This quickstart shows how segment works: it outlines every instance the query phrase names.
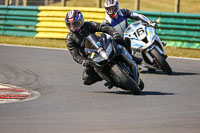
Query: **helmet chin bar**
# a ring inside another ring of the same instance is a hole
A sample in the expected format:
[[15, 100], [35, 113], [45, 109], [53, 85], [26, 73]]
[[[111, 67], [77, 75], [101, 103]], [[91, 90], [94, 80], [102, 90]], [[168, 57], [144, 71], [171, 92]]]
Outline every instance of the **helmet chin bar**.
[[116, 16], [113, 14], [111, 14], [110, 17], [113, 18]]
[[70, 31], [75, 32], [80, 32], [81, 28], [80, 26], [79, 28], [70, 30]]
[[117, 19], [118, 15], [116, 12], [115, 14], [110, 14], [110, 16], [109, 14], [110, 18], [114, 19], [113, 18]]

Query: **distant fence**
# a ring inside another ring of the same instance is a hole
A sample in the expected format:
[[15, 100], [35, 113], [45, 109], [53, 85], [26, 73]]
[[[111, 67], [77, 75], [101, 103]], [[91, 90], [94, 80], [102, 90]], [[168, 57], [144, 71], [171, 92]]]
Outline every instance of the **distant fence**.
[[[77, 8], [69, 7], [48, 7], [44, 6], [36, 7], [26, 6], [28, 7], [18, 6], [0, 6], [0, 34], [3, 35], [23, 36], [27, 36], [39, 38], [51, 38], [64, 39], [69, 31], [66, 27], [64, 20], [66, 13], [72, 9], [76, 9]], [[85, 18], [85, 21], [96, 21], [100, 23], [103, 21], [105, 15], [104, 13], [104, 9], [90, 8], [80, 8], [82, 7], [78, 8], [83, 14]]]
[[[14, 5], [19, 6], [19, 5], [28, 6], [55, 6], [55, 4], [58, 6], [68, 6], [68, 1], [73, 1], [71, 0], [1, 0], [0, 3], [0, 5], [10, 6]], [[139, 0], [134, 0], [134, 2], [128, 1], [123, 1], [126, 2], [130, 2], [130, 4], [133, 3], [131, 4], [135, 5], [134, 10], [138, 10], [140, 9], [141, 1]], [[174, 0], [175, 6], [175, 10], [173, 11], [178, 12], [180, 11], [180, 1], [183, 1], [181, 0]], [[96, 6], [97, 8], [101, 8], [104, 3], [105, 0], [93, 0], [91, 1], [96, 1]], [[77, 3], [79, 3], [78, 1]]]
[[16, 6], [22, 5], [25, 6], [45, 6], [58, 3], [57, 5], [60, 6], [66, 6], [67, 1], [71, 1], [69, 0], [0, 0], [0, 5], [11, 6], [15, 5]]
[[[85, 21], [96, 21], [102, 23], [105, 16], [105, 10], [102, 8], [94, 8], [72, 7], [47, 7], [45, 6], [35, 7], [9, 6], [0, 6], [0, 35], [25, 36], [40, 38], [49, 38], [64, 39], [69, 31], [67, 29], [65, 25], [64, 18], [67, 12], [72, 9], [79, 9], [83, 14], [85, 18]], [[161, 39], [167, 41], [169, 46], [173, 46], [195, 48], [200, 48], [200, 14], [190, 14], [174, 13], [152, 12], [147, 12], [137, 11], [137, 13], [143, 14], [152, 20], [154, 20], [158, 23], [157, 32]], [[133, 21], [131, 20], [128, 22], [130, 23]]]
[[73, 9], [79, 9], [83, 14], [86, 22], [87, 21], [95, 21], [101, 23], [102, 23], [103, 20], [105, 15], [104, 10], [105, 9], [91, 8], [84, 8], [78, 7], [80, 8], [64, 7], [49, 7], [41, 6], [43, 7], [39, 7], [38, 20], [37, 29], [38, 33], [36, 36], [36, 37], [41, 38], [58, 38], [62, 39], [65, 38], [67, 33], [69, 32], [66, 27], [64, 20], [65, 16], [67, 12]]
[[34, 37], [37, 33], [36, 29], [36, 25], [38, 22], [37, 17], [38, 19], [37, 15], [39, 13], [38, 8], [39, 7], [18, 7], [12, 6], [14, 7], [8, 6], [0, 6], [0, 34], [3, 35], [23, 36], [29, 36]]

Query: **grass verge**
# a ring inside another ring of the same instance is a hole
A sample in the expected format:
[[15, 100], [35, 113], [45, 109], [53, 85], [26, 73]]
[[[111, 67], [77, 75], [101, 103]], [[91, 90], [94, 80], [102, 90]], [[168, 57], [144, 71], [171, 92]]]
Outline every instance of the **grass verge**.
[[[140, 0], [140, 10], [145, 11], [151, 11], [168, 12], [174, 12], [175, 8], [175, 0]], [[200, 0], [181, 0], [180, 5], [180, 12], [183, 13], [200, 13]], [[96, 7], [97, 3], [97, 0], [68, 0], [66, 4], [68, 5], [66, 6], [81, 7]], [[121, 8], [125, 8], [132, 9], [133, 11], [135, 4], [135, 0], [118, 0], [120, 9]], [[49, 5], [52, 6], [59, 6], [62, 4], [59, 2], [52, 4]], [[102, 0], [101, 2], [101, 6], [103, 9], [105, 0]]]
[[[0, 36], [0, 44], [13, 44], [17, 45], [34, 46], [48, 47], [57, 48], [66, 48], [65, 40], [51, 39], [38, 39], [30, 37], [25, 37], [7, 36]], [[187, 48], [169, 47], [165, 47], [166, 53], [169, 56], [185, 57], [194, 58], [200, 58], [200, 49], [191, 49]]]
[[58, 48], [66, 48], [65, 40], [53, 39], [41, 39], [29, 37], [24, 37], [8, 36], [1, 36], [0, 34], [0, 43], [3, 44], [13, 44], [18, 45], [33, 46], [49, 47]]

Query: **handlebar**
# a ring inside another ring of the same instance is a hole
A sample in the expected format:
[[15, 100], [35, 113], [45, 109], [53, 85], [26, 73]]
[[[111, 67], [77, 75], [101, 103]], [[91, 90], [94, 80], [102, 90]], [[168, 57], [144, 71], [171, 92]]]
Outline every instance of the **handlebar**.
[[152, 21], [150, 22], [151, 24], [144, 22], [141, 23], [148, 27], [151, 27], [156, 28], [157, 24], [156, 22]]

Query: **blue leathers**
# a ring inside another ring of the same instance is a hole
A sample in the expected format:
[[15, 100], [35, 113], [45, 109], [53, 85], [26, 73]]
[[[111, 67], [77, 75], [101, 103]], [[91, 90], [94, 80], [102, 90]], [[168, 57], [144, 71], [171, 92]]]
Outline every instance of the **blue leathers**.
[[[121, 36], [123, 36], [124, 32], [128, 26], [128, 18], [135, 20], [142, 20], [142, 21], [147, 23], [151, 25], [152, 20], [151, 22], [148, 18], [147, 18], [144, 16], [140, 14], [134, 13], [134, 12], [127, 9], [118, 9], [114, 16], [115, 17], [111, 17], [108, 13], [107, 15], [107, 11], [106, 13], [105, 20], [104, 18], [103, 24], [110, 26], [111, 26], [119, 33], [120, 33]], [[128, 46], [126, 47], [130, 54], [132, 54], [131, 46], [129, 40], [126, 45]], [[142, 61], [142, 59], [138, 58], [136, 58], [133, 54], [133, 59], [135, 60], [137, 64], [140, 64]], [[110, 37], [109, 35], [106, 36]]]
[[115, 30], [117, 30], [122, 36], [125, 30], [128, 26], [128, 18], [135, 20], [142, 20], [143, 22], [150, 23], [151, 21], [147, 18], [144, 16], [140, 14], [134, 13], [134, 12], [127, 9], [119, 9], [117, 13], [114, 18], [111, 18], [109, 14], [108, 16], [107, 12], [104, 20], [103, 23], [103, 24], [111, 26], [115, 28]]

